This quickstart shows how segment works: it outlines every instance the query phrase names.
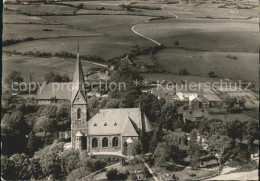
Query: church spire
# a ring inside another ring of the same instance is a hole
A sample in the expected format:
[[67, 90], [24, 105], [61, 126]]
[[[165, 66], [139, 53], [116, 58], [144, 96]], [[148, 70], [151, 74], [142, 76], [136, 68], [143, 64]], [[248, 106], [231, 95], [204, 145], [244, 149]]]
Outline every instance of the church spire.
[[73, 102], [75, 98], [76, 97], [78, 92], [81, 92], [83, 95], [85, 99], [84, 79], [84, 76], [82, 68], [80, 59], [79, 58], [79, 44], [78, 42], [77, 53], [77, 57], [75, 69], [74, 74], [73, 80], [72, 97], [71, 101]]

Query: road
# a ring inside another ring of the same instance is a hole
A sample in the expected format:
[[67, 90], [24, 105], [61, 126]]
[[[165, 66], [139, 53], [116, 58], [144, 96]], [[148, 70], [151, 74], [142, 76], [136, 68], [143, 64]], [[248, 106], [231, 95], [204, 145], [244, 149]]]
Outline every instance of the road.
[[133, 26], [132, 26], [131, 30], [136, 34], [139, 36], [140, 36], [148, 40], [153, 42], [154, 43], [159, 46], [161, 46], [161, 43], [160, 43], [155, 40], [144, 35], [143, 35], [135, 30], [135, 26], [136, 27], [139, 25], [144, 24], [150, 21], [148, 20], [146, 21], [144, 21]]
[[207, 180], [258, 180], [258, 170], [252, 170], [254, 171], [246, 172], [242, 172], [232, 173], [220, 175], [209, 179]]
[[168, 14], [174, 16], [177, 20], [179, 18], [178, 15], [172, 13], [167, 11], [168, 10], [163, 9], [167, 6], [169, 5], [163, 5], [161, 8], [162, 11]]
[[149, 171], [152, 175], [154, 180], [156, 181], [160, 181], [158, 179], [154, 174], [152, 170], [146, 162], [144, 162], [144, 164]]
[[[148, 23], [150, 20], [145, 20], [147, 21], [144, 21], [135, 25], [131, 27], [131, 29], [135, 34], [144, 38], [154, 43], [159, 46], [162, 46], [160, 45], [162, 44], [157, 41], [138, 32], [135, 30], [136, 27], [142, 24]], [[162, 11], [168, 14], [174, 16], [177, 20], [178, 18], [178, 16], [177, 15], [167, 11], [168, 10], [163, 9], [167, 6], [169, 5], [163, 5], [161, 8]]]

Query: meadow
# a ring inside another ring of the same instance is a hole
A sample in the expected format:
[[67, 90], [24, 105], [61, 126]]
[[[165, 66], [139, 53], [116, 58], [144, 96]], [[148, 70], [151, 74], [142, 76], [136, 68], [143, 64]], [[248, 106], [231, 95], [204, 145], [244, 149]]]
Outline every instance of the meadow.
[[[73, 77], [74, 69], [76, 60], [72, 59], [65, 59], [57, 57], [49, 58], [41, 58], [25, 56], [15, 56], [3, 55], [2, 60], [2, 71], [3, 69], [2, 78], [4, 81], [5, 79], [11, 71], [17, 71], [21, 72], [22, 76], [24, 77], [24, 81], [29, 81], [30, 73], [30, 71], [34, 82], [35, 81], [38, 82], [43, 82], [45, 74], [46, 74], [52, 71], [55, 73], [60, 73], [61, 75], [66, 74], [72, 79]], [[96, 68], [102, 68], [102, 67], [88, 63], [84, 62], [82, 62], [83, 68], [84, 73], [87, 74], [91, 69]]]
[[[72, 15], [76, 8], [65, 5], [36, 4], [32, 5], [7, 5], [6, 7], [11, 10], [4, 11], [4, 19], [3, 40], [11, 39], [21, 39], [34, 36], [35, 40], [20, 43], [9, 46], [3, 47], [3, 50], [24, 52], [33, 51], [48, 52], [55, 53], [65, 51], [76, 54], [76, 41], [79, 40], [81, 55], [98, 56], [105, 60], [112, 59], [130, 52], [137, 47], [153, 47], [156, 45], [149, 40], [134, 34], [130, 27], [138, 24], [134, 29], [139, 33], [153, 39], [164, 45], [166, 48], [158, 52], [152, 57], [149, 55], [136, 57], [136, 62], [147, 64], [152, 64], [156, 61], [159, 65], [170, 73], [157, 75], [157, 77], [171, 77], [173, 74], [177, 79], [200, 80], [213, 80], [207, 76], [209, 71], [214, 71], [219, 78], [224, 78], [239, 79], [251, 81], [258, 85], [258, 63], [259, 27], [257, 16], [258, 7], [250, 9], [229, 7], [227, 8], [219, 8], [227, 3], [223, 2], [209, 1], [202, 3], [178, 4], [167, 4], [163, 1], [140, 1], [132, 5], [133, 11], [127, 11], [122, 9], [119, 5], [124, 4], [128, 4], [135, 1], [69, 1], [64, 3], [75, 5], [83, 4], [83, 9], [77, 10], [76, 15]], [[180, 69], [186, 69], [191, 73], [189, 76], [177, 75]], [[20, 14], [15, 14], [17, 10], [27, 13], [36, 14], [40, 16], [27, 16]], [[166, 19], [158, 19], [141, 24], [140, 23], [159, 16], [169, 17]], [[174, 44], [179, 40], [179, 45]], [[100, 10], [103, 6], [105, 10]], [[174, 15], [178, 15], [177, 20]], [[227, 58], [227, 56], [236, 58]], [[60, 16], [63, 14], [67, 16]]]
[[[179, 4], [166, 5], [165, 10], [166, 10], [177, 15], [181, 18], [188, 18], [186, 19], [193, 18], [201, 17], [210, 18], [226, 18], [231, 19], [236, 18], [240, 19], [252, 17], [254, 18], [258, 18], [258, 7], [257, 1], [253, 2], [250, 3], [253, 4], [257, 7], [251, 9], [241, 8], [219, 8], [229, 2], [226, 1], [218, 2], [209, 0], [208, 2], [202, 3]], [[240, 4], [239, 3], [243, 4], [244, 3], [238, 2], [236, 3]]]
[[167, 47], [175, 47], [174, 43], [177, 39], [181, 44], [179, 46], [192, 49], [205, 50], [225, 51], [229, 51], [258, 52], [259, 34], [259, 30], [258, 21], [254, 21], [230, 20], [219, 20], [197, 19], [172, 19], [155, 20], [145, 24], [139, 25], [136, 29], [137, 31], [162, 43]]
[[[220, 52], [198, 51], [191, 51], [176, 49], [170, 49], [170, 48], [161, 51], [155, 55], [157, 59], [159, 64], [168, 71], [172, 73], [177, 73], [178, 75], [180, 69], [185, 69], [192, 75], [204, 76], [208, 76], [209, 71], [213, 71], [220, 78], [231, 78], [231, 79], [251, 81], [258, 86], [258, 75], [259, 67], [258, 69], [259, 58], [258, 53], [229, 52]], [[237, 59], [226, 58], [227, 55], [231, 55], [236, 57]]]
[[[236, 80], [245, 80], [253, 82], [258, 87], [259, 83], [258, 78], [258, 67], [259, 59], [258, 55], [259, 33], [258, 21], [254, 20], [237, 20], [215, 19], [211, 20], [207, 19], [172, 19], [154, 20], [136, 27], [137, 31], [163, 44], [166, 48], [158, 52], [155, 56], [157, 63], [167, 71], [174, 74], [178, 74], [180, 69], [186, 69], [191, 75], [202, 76], [208, 76], [209, 71], [214, 71], [219, 78], [230, 78]], [[138, 62], [149, 64], [153, 61], [145, 55], [137, 59]], [[180, 45], [174, 45], [177, 40]]]
[[[55, 37], [49, 37], [49, 39], [36, 40], [17, 44], [12, 46], [4, 47], [4, 50], [12, 51], [15, 50], [20, 52], [33, 51], [48, 52], [55, 53], [63, 51], [67, 51], [75, 54], [76, 48], [76, 43], [77, 39], [79, 40], [81, 49], [80, 52], [83, 55], [97, 55], [105, 60], [120, 56], [126, 53], [131, 51], [134, 47], [139, 46], [144, 47], [148, 47], [153, 45], [150, 41], [145, 41], [140, 37], [135, 35], [131, 30], [131, 26], [135, 24], [149, 19], [149, 17], [139, 16], [119, 16], [113, 15], [109, 16], [101, 15], [88, 15], [88, 19], [86, 16], [76, 16], [49, 16], [41, 17], [50, 22], [62, 24], [67, 27], [68, 31], [64, 28], [65, 37], [59, 38], [62, 34], [62, 30], [56, 34], [55, 32], [44, 32], [44, 35], [59, 34], [59, 36]], [[27, 33], [29, 34], [35, 31], [37, 35], [37, 30], [33, 29], [29, 30], [30, 25], [24, 25], [28, 29]], [[62, 25], [56, 25], [54, 27], [58, 28]], [[50, 25], [46, 25], [45, 27], [49, 29]], [[44, 25], [43, 24], [40, 29], [44, 29]], [[40, 36], [38, 30], [38, 37]]]

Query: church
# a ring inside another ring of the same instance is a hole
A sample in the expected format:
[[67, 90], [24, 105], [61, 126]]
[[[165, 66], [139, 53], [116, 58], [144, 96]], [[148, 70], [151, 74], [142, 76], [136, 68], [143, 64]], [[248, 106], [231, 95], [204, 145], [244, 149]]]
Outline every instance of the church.
[[98, 113], [89, 119], [87, 115], [87, 93], [84, 88], [84, 76], [80, 60], [79, 59], [79, 52], [77, 58], [73, 80], [73, 85], [71, 99], [71, 140], [72, 148], [82, 150], [86, 150], [90, 153], [99, 152], [118, 152], [126, 155], [127, 146], [139, 138], [139, 130], [146, 132], [150, 132], [154, 130], [151, 124], [144, 113], [138, 108], [131, 108], [109, 109], [100, 109]]

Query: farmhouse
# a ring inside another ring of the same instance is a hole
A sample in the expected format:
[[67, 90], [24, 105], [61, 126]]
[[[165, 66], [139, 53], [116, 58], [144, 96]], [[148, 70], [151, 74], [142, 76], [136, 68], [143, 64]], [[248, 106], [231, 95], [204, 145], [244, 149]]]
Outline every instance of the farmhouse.
[[73, 85], [71, 97], [71, 140], [72, 148], [83, 150], [86, 150], [91, 153], [96, 152], [115, 152], [126, 153], [128, 145], [139, 137], [139, 129], [145, 132], [149, 132], [153, 130], [152, 126], [146, 116], [141, 112], [140, 108], [109, 109], [101, 109], [98, 113], [88, 120], [87, 100], [87, 96], [84, 87], [84, 78], [82, 69], [78, 54], [73, 80]]
[[36, 99], [38, 104], [41, 105], [45, 105], [62, 101], [66, 101], [70, 100], [71, 96], [71, 88], [69, 88], [69, 83], [56, 83], [56, 82], [54, 83], [44, 84], [42, 89], [43, 90], [39, 89], [36, 95]]

